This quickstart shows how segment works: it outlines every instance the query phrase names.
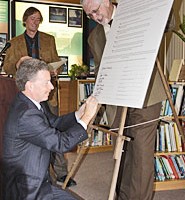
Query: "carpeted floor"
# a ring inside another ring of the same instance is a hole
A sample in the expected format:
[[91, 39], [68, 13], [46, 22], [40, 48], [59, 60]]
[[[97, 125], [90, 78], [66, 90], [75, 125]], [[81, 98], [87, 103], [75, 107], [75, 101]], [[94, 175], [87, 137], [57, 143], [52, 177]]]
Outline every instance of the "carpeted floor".
[[[77, 186], [71, 187], [70, 190], [75, 193], [79, 196], [82, 197], [78, 199], [91, 200], [107, 200], [109, 195], [112, 178], [112, 175], [114, 167], [113, 155], [112, 152], [102, 152], [104, 153], [100, 153], [88, 154], [83, 157], [83, 161], [75, 174], [74, 178], [77, 182]], [[171, 190], [173, 191], [168, 191], [156, 192], [155, 191], [153, 200], [185, 200], [185, 190]], [[66, 156], [68, 156], [69, 164], [69, 169], [74, 161], [75, 161], [76, 157], [76, 153], [71, 153]]]

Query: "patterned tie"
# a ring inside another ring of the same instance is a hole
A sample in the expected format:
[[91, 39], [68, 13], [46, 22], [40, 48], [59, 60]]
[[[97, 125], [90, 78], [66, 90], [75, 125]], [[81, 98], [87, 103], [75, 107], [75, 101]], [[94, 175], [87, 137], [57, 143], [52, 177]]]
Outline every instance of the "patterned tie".
[[36, 44], [36, 40], [34, 39], [32, 39], [32, 48], [31, 46], [32, 50], [32, 58], [37, 58], [37, 53]]

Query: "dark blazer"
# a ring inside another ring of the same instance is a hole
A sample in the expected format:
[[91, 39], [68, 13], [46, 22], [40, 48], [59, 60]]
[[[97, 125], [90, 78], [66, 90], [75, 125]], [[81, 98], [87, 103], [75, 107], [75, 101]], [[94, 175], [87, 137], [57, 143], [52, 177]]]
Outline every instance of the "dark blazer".
[[21, 92], [17, 94], [17, 95], [11, 107], [5, 124], [5, 128], [3, 144], [4, 144], [3, 151], [3, 164], [4, 168], [3, 173], [4, 200], [47, 200], [52, 199], [52, 195], [51, 186], [49, 180], [48, 169], [50, 161], [50, 152], [66, 152], [72, 149], [80, 142], [88, 138], [87, 134], [85, 130], [76, 120], [74, 113], [71, 113], [64, 116], [58, 117], [54, 115], [45, 108], [45, 103], [42, 104], [44, 111], [44, 113], [36, 107], [34, 103]]

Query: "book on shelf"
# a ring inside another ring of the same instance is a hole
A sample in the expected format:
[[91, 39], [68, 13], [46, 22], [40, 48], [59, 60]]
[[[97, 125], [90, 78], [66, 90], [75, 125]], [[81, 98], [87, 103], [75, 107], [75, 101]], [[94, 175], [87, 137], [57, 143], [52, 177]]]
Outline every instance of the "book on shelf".
[[172, 169], [167, 157], [168, 156], [164, 156], [162, 155], [161, 157], [166, 168], [168, 173], [169, 178], [171, 179], [175, 179], [175, 176]]
[[183, 95], [182, 102], [180, 110], [180, 114], [179, 112], [180, 116], [185, 116], [185, 92]]
[[161, 163], [162, 168], [164, 175], [166, 179], [171, 179], [170, 174], [170, 172], [169, 172], [167, 167], [164, 162], [163, 158], [160, 156], [158, 158], [160, 163]]
[[177, 82], [179, 78], [180, 72], [183, 65], [183, 59], [174, 59], [172, 65], [169, 75], [169, 81], [176, 81]]
[[172, 121], [165, 121], [163, 119], [161, 123], [160, 123], [158, 128], [156, 132], [155, 147], [155, 151], [158, 152], [165, 152], [163, 151], [172, 152], [182, 152], [183, 150], [183, 146], [182, 137], [180, 134], [176, 123]]
[[159, 160], [158, 156], [157, 156], [153, 158], [155, 159], [155, 165], [156, 179], [160, 181], [164, 181], [165, 180], [165, 176], [163, 171], [162, 166]]
[[183, 157], [182, 158], [185, 164], [185, 155], [179, 155]]
[[180, 158], [184, 167], [185, 170], [185, 159], [184, 155], [179, 155]]
[[86, 100], [93, 92], [94, 87], [94, 83], [80, 83], [79, 86], [79, 101], [82, 102]]
[[171, 146], [171, 151], [173, 151], [173, 152], [177, 151], [176, 141], [175, 136], [174, 127], [174, 123], [172, 120], [171, 123], [170, 121], [168, 125], [169, 129], [169, 131]]
[[177, 96], [176, 94], [175, 104], [174, 104], [177, 115], [179, 115], [182, 103], [184, 92], [184, 86], [182, 85], [178, 85]]
[[174, 130], [176, 143], [177, 149], [178, 152], [182, 152], [182, 136], [181, 136], [177, 127], [177, 125], [178, 124], [174, 123]]
[[159, 150], [159, 140], [160, 136], [159, 135], [159, 128], [158, 128], [156, 133], [155, 146], [155, 151], [158, 152]]
[[171, 152], [172, 150], [170, 137], [169, 124], [167, 123], [164, 124], [164, 130], [165, 128], [164, 132], [165, 130], [165, 136], [166, 148], [168, 152]]
[[178, 156], [180, 155], [176, 155], [175, 158], [177, 164], [181, 175], [181, 178], [185, 178], [185, 166], [184, 166], [182, 161], [180, 157]]
[[161, 124], [159, 132], [159, 151], [163, 152], [164, 150], [165, 152], [165, 132], [164, 128], [165, 130], [164, 124]]
[[[178, 91], [178, 86], [176, 85], [171, 85], [171, 93], [173, 105], [175, 105], [176, 101], [176, 99]], [[173, 115], [173, 113], [170, 105], [169, 103], [168, 109], [166, 115], [171, 116]]]
[[173, 163], [169, 156], [163, 155], [161, 156], [164, 157], [167, 159], [172, 171], [173, 171], [173, 175], [175, 176], [175, 179], [179, 179], [179, 176]]
[[172, 161], [175, 168], [177, 172], [179, 179], [183, 178], [182, 177], [178, 166], [174, 155], [169, 155], [169, 157]]
[[[178, 116], [181, 108], [184, 92], [184, 89], [182, 84], [175, 84], [171, 85], [171, 93], [172, 101], [176, 111], [176, 112]], [[169, 102], [168, 98], [165, 102], [165, 103], [163, 102], [163, 106], [161, 111], [161, 115], [172, 116], [173, 114], [171, 107], [169, 103]], [[165, 107], [164, 105], [165, 104]]]

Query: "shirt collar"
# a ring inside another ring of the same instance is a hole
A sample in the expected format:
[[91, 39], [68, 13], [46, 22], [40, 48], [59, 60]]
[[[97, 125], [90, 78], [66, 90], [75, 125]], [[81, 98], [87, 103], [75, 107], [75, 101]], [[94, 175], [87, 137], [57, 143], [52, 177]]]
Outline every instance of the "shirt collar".
[[112, 6], [114, 6], [112, 15], [111, 20], [114, 18], [116, 10], [116, 6], [114, 5]]
[[41, 107], [40, 103], [39, 103], [36, 101], [27, 96], [36, 106], [40, 111]]

